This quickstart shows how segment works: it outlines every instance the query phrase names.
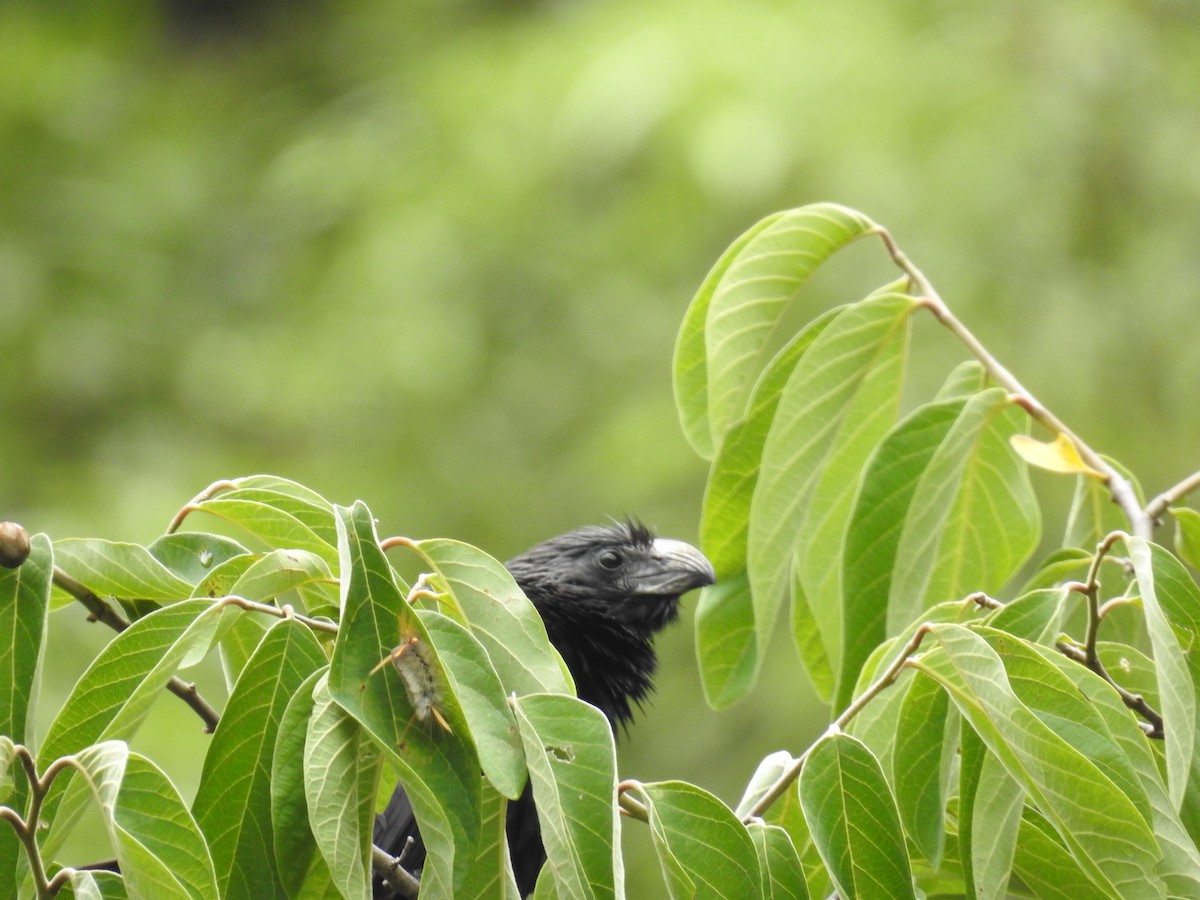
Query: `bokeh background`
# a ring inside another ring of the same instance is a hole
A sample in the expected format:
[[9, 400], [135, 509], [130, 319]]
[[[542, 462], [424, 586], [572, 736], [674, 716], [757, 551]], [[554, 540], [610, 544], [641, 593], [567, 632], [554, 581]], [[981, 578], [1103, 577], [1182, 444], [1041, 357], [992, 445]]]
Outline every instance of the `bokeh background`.
[[[166, 0], [101, 4], [4, 3], [0, 17], [0, 516], [51, 534], [149, 542], [187, 499], [213, 480], [264, 471], [289, 476], [342, 503], [365, 498], [389, 534], [456, 536], [504, 558], [567, 527], [633, 513], [671, 536], [695, 539], [706, 468], [682, 441], [672, 401], [669, 364], [676, 329], [702, 275], [733, 237], [769, 211], [823, 199], [854, 205], [888, 226], [961, 316], [1032, 389], [1096, 447], [1124, 461], [1154, 493], [1198, 466], [1200, 223], [1200, 7], [1189, 0], [1022, 0], [1001, 4], [867, 0], [857, 3], [411, 0], [403, 3]], [[696, 674], [689, 614], [662, 642], [662, 689], [620, 751], [624, 776], [693, 780], [732, 803], [763, 754], [807, 746], [826, 720], [780, 637], [758, 690], [733, 710], [708, 710]], [[137, 742], [191, 795], [202, 736], [185, 709], [166, 698]], [[56, 614], [43, 719], [107, 637], [70, 609]], [[888, 273], [876, 248], [860, 248], [813, 288], [812, 308], [853, 299]], [[662, 891], [644, 827], [626, 827], [630, 896], [654, 897]], [[914, 384], [937, 384], [954, 349], [925, 324], [915, 334]], [[1046, 529], [1059, 527], [1062, 493], [1051, 487]], [[214, 669], [199, 676], [219, 695]]]

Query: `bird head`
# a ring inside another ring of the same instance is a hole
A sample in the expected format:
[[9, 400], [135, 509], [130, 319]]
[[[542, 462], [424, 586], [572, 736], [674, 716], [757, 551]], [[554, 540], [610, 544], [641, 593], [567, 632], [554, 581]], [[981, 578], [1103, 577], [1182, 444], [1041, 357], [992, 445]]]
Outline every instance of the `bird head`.
[[581, 618], [600, 616], [652, 634], [676, 618], [680, 595], [715, 582], [713, 566], [698, 549], [682, 541], [656, 537], [642, 524], [632, 521], [611, 525], [583, 527], [539, 544], [505, 564], [539, 609], [552, 605], [554, 613], [574, 611]]
[[630, 701], [639, 702], [649, 691], [656, 660], [652, 645], [653, 635], [677, 618], [680, 595], [715, 582], [713, 566], [700, 551], [685, 542], [656, 537], [641, 523], [631, 521], [609, 525], [584, 527], [545, 541], [505, 564], [542, 616], [549, 637], [574, 675], [580, 697], [600, 707], [614, 721], [626, 721], [630, 716]]

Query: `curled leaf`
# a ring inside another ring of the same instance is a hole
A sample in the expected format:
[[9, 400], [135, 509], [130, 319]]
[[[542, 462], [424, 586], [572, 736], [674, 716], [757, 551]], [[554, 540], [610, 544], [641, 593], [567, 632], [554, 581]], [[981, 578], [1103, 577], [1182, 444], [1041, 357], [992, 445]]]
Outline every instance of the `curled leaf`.
[[1043, 442], [1029, 436], [1021, 434], [1014, 435], [1009, 439], [1013, 448], [1028, 464], [1048, 471], [1064, 474], [1082, 474], [1101, 479], [1105, 477], [1103, 473], [1087, 465], [1083, 460], [1076, 446], [1069, 436], [1061, 432], [1052, 442]]

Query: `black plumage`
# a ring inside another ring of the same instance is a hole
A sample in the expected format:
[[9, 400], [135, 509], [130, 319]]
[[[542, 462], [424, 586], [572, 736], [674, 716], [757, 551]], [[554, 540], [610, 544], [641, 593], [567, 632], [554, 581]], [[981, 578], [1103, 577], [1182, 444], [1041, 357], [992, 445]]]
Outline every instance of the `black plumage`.
[[[573, 675], [579, 697], [602, 710], [614, 727], [630, 723], [634, 710], [650, 693], [657, 662], [653, 641], [655, 634], [677, 618], [680, 595], [715, 581], [711, 563], [695, 548], [681, 541], [655, 538], [647, 528], [635, 522], [582, 528], [545, 541], [505, 564], [543, 618], [550, 642], [556, 647]], [[531, 790], [528, 784], [520, 798], [508, 805], [506, 827], [515, 878], [522, 897], [532, 892], [545, 855]], [[399, 785], [387, 807], [376, 819], [373, 837], [375, 845], [390, 855], [399, 856], [406, 870], [416, 872], [423, 866], [425, 853], [407, 796]], [[376, 899], [394, 895], [378, 878], [375, 883]]]

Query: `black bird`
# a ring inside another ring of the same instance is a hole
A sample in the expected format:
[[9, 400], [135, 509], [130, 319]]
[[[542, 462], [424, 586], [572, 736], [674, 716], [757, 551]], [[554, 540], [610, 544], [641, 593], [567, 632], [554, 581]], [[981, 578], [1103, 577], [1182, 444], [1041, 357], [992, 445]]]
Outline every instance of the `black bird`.
[[[681, 594], [715, 582], [713, 566], [698, 549], [681, 541], [656, 538], [644, 525], [632, 522], [586, 527], [547, 540], [506, 563], [506, 567], [540, 613], [549, 637], [573, 675], [579, 697], [602, 710], [613, 726], [628, 726], [634, 710], [650, 694], [657, 661], [652, 642], [656, 633], [676, 619]], [[514, 874], [521, 897], [531, 894], [546, 857], [531, 791], [528, 783], [522, 795], [507, 807], [506, 828]], [[390, 856], [399, 857], [404, 868], [415, 873], [423, 867], [425, 852], [404, 787], [398, 785], [386, 809], [376, 817], [372, 842]], [[395, 895], [378, 877], [373, 889], [377, 900]]]

